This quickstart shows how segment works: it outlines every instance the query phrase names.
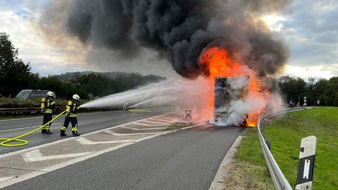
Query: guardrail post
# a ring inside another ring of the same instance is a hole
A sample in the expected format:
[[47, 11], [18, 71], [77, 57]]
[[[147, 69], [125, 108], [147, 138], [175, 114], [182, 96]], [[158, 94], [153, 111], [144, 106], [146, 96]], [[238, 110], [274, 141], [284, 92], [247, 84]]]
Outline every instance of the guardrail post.
[[316, 146], [316, 142], [317, 140], [315, 136], [308, 136], [310, 137], [303, 138], [301, 141], [300, 153], [298, 165], [298, 172], [296, 184], [296, 190], [311, 190], [312, 186], [313, 175], [315, 156]]
[[[271, 141], [269, 140], [265, 140], [265, 142], [267, 146], [271, 153]], [[268, 166], [267, 167], [267, 173], [270, 174]]]

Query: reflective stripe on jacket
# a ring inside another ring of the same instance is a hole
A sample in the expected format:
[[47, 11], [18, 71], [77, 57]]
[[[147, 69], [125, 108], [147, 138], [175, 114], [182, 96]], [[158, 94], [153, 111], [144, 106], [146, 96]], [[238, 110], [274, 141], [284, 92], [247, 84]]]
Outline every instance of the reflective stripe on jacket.
[[70, 101], [69, 101], [67, 105], [67, 109], [66, 109], [68, 112], [69, 113], [65, 116], [70, 117], [77, 117], [77, 110], [78, 110], [80, 106], [80, 102], [78, 100], [74, 100], [74, 99]]
[[55, 106], [55, 102], [53, 97], [47, 97], [46, 100], [46, 104], [44, 113], [53, 113], [53, 110]]

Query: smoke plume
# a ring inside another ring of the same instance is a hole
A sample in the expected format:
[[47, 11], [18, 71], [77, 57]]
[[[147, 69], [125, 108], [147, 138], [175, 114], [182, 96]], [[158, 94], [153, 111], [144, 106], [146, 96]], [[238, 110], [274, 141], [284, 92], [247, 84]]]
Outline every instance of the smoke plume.
[[[279, 10], [287, 4], [289, 0], [210, 0], [121, 0], [89, 0], [55, 1], [50, 0], [46, 7], [45, 22], [49, 25], [56, 23], [62, 30], [75, 37], [84, 44], [94, 49], [104, 48], [115, 53], [122, 59], [130, 59], [135, 58], [139, 55], [143, 48], [147, 48], [158, 53], [163, 58], [169, 61], [176, 72], [182, 76], [189, 78], [196, 78], [200, 75], [209, 75], [209, 71], [199, 65], [199, 57], [204, 48], [218, 46], [227, 50], [234, 61], [246, 65], [261, 76], [272, 75], [281, 70], [287, 59], [288, 53], [283, 43], [272, 35], [266, 26], [260, 19], [260, 15], [271, 13]], [[62, 16], [55, 17], [51, 15], [62, 13]]]

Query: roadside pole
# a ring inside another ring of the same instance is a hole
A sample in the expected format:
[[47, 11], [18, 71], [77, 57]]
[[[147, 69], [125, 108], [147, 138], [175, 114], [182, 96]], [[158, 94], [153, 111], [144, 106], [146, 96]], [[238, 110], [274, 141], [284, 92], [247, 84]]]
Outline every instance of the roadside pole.
[[302, 139], [301, 142], [300, 153], [298, 167], [298, 172], [296, 184], [296, 190], [310, 190], [312, 189], [312, 185], [314, 166], [316, 148], [316, 144], [317, 138], [314, 136], [310, 136]]

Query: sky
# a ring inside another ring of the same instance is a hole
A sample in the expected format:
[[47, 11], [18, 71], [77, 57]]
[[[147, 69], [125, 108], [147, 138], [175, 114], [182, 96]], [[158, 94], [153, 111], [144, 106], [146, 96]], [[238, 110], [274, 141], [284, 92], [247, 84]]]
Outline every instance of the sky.
[[[73, 56], [65, 55], [59, 45], [54, 45], [46, 42], [47, 39], [42, 35], [41, 31], [37, 30], [43, 19], [42, 16], [47, 0], [0, 0], [0, 32], [4, 32], [9, 35], [13, 44], [19, 51], [19, 57], [25, 63], [30, 63], [32, 73], [39, 73], [40, 76], [46, 76], [78, 71], [97, 71], [101, 72], [112, 71], [137, 72], [144, 74], [154, 74], [167, 77], [178, 76], [167, 61], [159, 59], [158, 56], [149, 50], [144, 49], [144, 54], [136, 60], [130, 60], [130, 64], [123, 64], [110, 52], [103, 49], [97, 52], [93, 51], [90, 56], [82, 57], [90, 47], [85, 47], [78, 45], [78, 51], [73, 53]], [[318, 1], [306, 0], [298, 1], [294, 0], [288, 6], [279, 12], [273, 13], [269, 15], [262, 15], [262, 19], [268, 24], [273, 34], [281, 37], [289, 49], [289, 56], [286, 66], [285, 71], [278, 75], [288, 75], [305, 79], [311, 77], [328, 79], [338, 75], [338, 0], [316, 0]], [[92, 64], [97, 56], [101, 58], [110, 64]], [[65, 48], [69, 39], [64, 38], [61, 42]], [[59, 36], [60, 40], [64, 37]]]

